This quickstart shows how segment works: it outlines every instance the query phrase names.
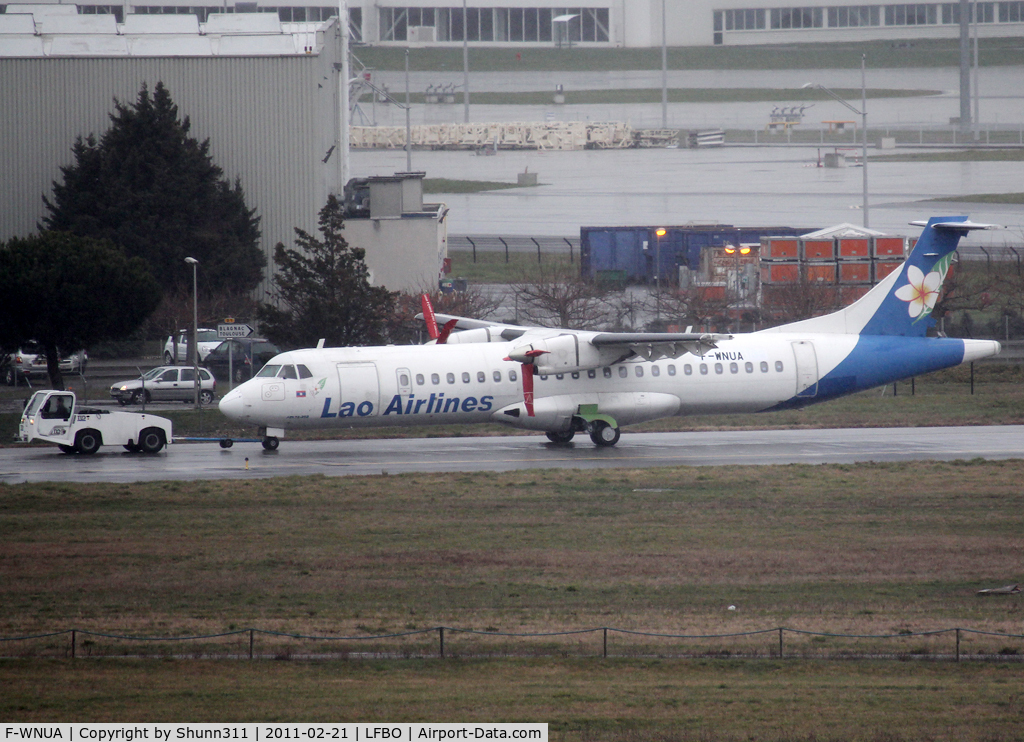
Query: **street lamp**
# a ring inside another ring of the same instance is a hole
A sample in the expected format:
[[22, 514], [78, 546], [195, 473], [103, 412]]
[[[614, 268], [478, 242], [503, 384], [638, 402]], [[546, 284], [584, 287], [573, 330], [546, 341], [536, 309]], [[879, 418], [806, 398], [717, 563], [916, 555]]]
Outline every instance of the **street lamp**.
[[863, 224], [864, 228], [869, 228], [868, 179], [867, 140], [866, 84], [865, 79], [866, 55], [862, 55], [862, 94], [861, 109], [859, 110], [828, 88], [819, 84], [807, 83], [801, 87], [805, 89], [810, 88], [821, 90], [850, 110], [862, 117], [862, 164], [863, 186]]
[[197, 270], [198, 260], [192, 257], [186, 257], [185, 262], [192, 265], [193, 271], [193, 319], [191, 349], [192, 362], [194, 373], [194, 405], [198, 410], [199, 406], [200, 392], [198, 361], [197, 332]]
[[660, 291], [661, 257], [661, 253], [660, 249], [662, 237], [666, 236], [667, 230], [664, 228], [659, 228], [655, 230], [656, 239], [656, 265], [655, 269], [656, 273], [656, 321], [660, 326], [660, 306], [662, 298]]

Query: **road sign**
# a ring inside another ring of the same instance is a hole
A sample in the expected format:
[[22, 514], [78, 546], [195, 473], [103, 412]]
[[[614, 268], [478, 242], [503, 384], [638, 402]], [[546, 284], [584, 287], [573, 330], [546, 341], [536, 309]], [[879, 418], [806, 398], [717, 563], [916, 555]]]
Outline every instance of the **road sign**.
[[218, 338], [245, 338], [251, 336], [254, 331], [252, 327], [246, 324], [236, 323], [220, 323], [217, 327]]

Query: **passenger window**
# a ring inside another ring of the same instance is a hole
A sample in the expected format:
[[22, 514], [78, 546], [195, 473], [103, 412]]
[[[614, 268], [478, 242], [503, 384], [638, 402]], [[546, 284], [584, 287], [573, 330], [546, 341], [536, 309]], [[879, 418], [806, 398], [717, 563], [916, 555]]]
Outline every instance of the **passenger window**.
[[539, 377], [541, 381], [546, 381], [548, 378], [548, 376], [546, 375], [540, 375]]
[[[297, 367], [299, 379], [303, 379], [312, 378], [312, 374], [310, 370], [306, 366], [302, 364], [298, 364]], [[408, 384], [408, 381], [405, 383]]]
[[776, 361], [775, 364], [775, 368], [777, 372], [782, 372], [783, 370], [783, 365], [782, 361]]
[[644, 370], [642, 366], [638, 365], [635, 368], [635, 374], [638, 378], [643, 376], [644, 374]]
[[753, 365], [751, 362], [746, 362], [745, 365], [745, 371], [748, 373], [753, 373], [754, 370]]
[[410, 382], [409, 378], [407, 374], [400, 374], [399, 378], [400, 384], [402, 387], [409, 386]]
[[446, 375], [446, 379], [448, 384], [454, 384], [455, 382], [455, 374], [449, 371]]
[[511, 382], [513, 382], [517, 381], [517, 374], [515, 370], [510, 370], [508, 375]]
[[589, 369], [587, 373], [588, 373], [588, 378], [591, 379], [595, 379], [596, 377], [596, 370], [594, 369]]
[[572, 376], [573, 379], [578, 379], [581, 377], [580, 376], [579, 372], [572, 372], [571, 376]]
[[720, 363], [716, 363], [715, 366], [715, 373], [718, 374], [722, 374], [724, 370], [723, 366], [724, 365]]
[[651, 372], [652, 376], [659, 376], [660, 374], [660, 369], [657, 365], [653, 365], [651, 368]]
[[471, 377], [469, 373], [467, 372], [463, 372], [462, 375], [462, 382], [467, 384], [471, 382]]
[[708, 368], [707, 364], [703, 363], [699, 364], [699, 368], [701, 375], [707, 375], [708, 373]]
[[761, 361], [760, 364], [760, 368], [761, 372], [766, 373], [769, 371], [769, 366], [767, 362], [765, 361]]
[[733, 375], [734, 374], [738, 373], [739, 367], [738, 369], [738, 364], [735, 362], [731, 362], [730, 365], [730, 371]]
[[486, 375], [484, 372], [480, 371], [478, 372], [477, 373], [477, 381], [480, 383], [484, 383], [486, 380]]
[[612, 376], [612, 372], [610, 367], [604, 367], [603, 370], [603, 374], [604, 378], [611, 378]]
[[675, 376], [676, 374], [676, 368], [673, 364], [669, 364], [668, 367], [668, 375], [671, 376]]
[[684, 374], [688, 376], [693, 374], [692, 373], [692, 366], [689, 364], [685, 364], [684, 367]]
[[502, 379], [502, 375], [500, 371], [496, 369], [493, 373], [493, 380], [496, 382], [500, 382]]
[[564, 378], [564, 374], [556, 374], [556, 379], [559, 380], [563, 380]]
[[440, 383], [440, 379], [439, 374], [435, 373], [433, 373], [432, 375], [431, 373], [431, 378], [432, 384], [437, 385]]
[[425, 381], [424, 376], [421, 374], [417, 374], [416, 377], [416, 383], [421, 386], [424, 385]]
[[624, 366], [620, 366], [619, 369], [619, 374], [620, 378], [626, 378], [628, 375], [628, 369]]

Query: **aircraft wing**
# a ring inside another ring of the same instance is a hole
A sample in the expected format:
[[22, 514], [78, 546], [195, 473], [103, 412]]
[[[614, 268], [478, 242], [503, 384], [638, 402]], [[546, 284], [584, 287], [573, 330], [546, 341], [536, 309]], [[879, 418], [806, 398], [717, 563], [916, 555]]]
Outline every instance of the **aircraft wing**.
[[696, 356], [702, 356], [710, 350], [717, 348], [717, 342], [732, 339], [732, 335], [725, 334], [697, 333], [599, 333], [588, 339], [598, 349], [620, 348], [624, 351], [628, 350], [648, 361], [653, 361], [665, 358], [677, 358], [686, 353], [691, 353]]

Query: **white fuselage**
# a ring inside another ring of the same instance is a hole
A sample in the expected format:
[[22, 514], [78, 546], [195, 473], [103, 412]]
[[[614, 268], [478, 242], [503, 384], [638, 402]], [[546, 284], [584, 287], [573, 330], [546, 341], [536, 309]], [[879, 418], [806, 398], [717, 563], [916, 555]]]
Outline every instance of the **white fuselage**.
[[571, 373], [535, 377], [535, 416], [525, 415], [520, 364], [504, 360], [519, 341], [441, 345], [306, 349], [280, 354], [265, 367], [264, 373], [288, 366], [308, 368], [308, 377], [258, 376], [226, 395], [220, 407], [229, 417], [274, 429], [393, 426], [500, 421], [518, 427], [543, 430], [563, 430], [581, 405], [595, 405], [623, 426], [669, 415], [762, 411], [801, 394], [846, 356], [857, 342], [857, 336], [749, 334], [725, 341], [702, 357], [690, 354], [656, 361], [633, 360]]

